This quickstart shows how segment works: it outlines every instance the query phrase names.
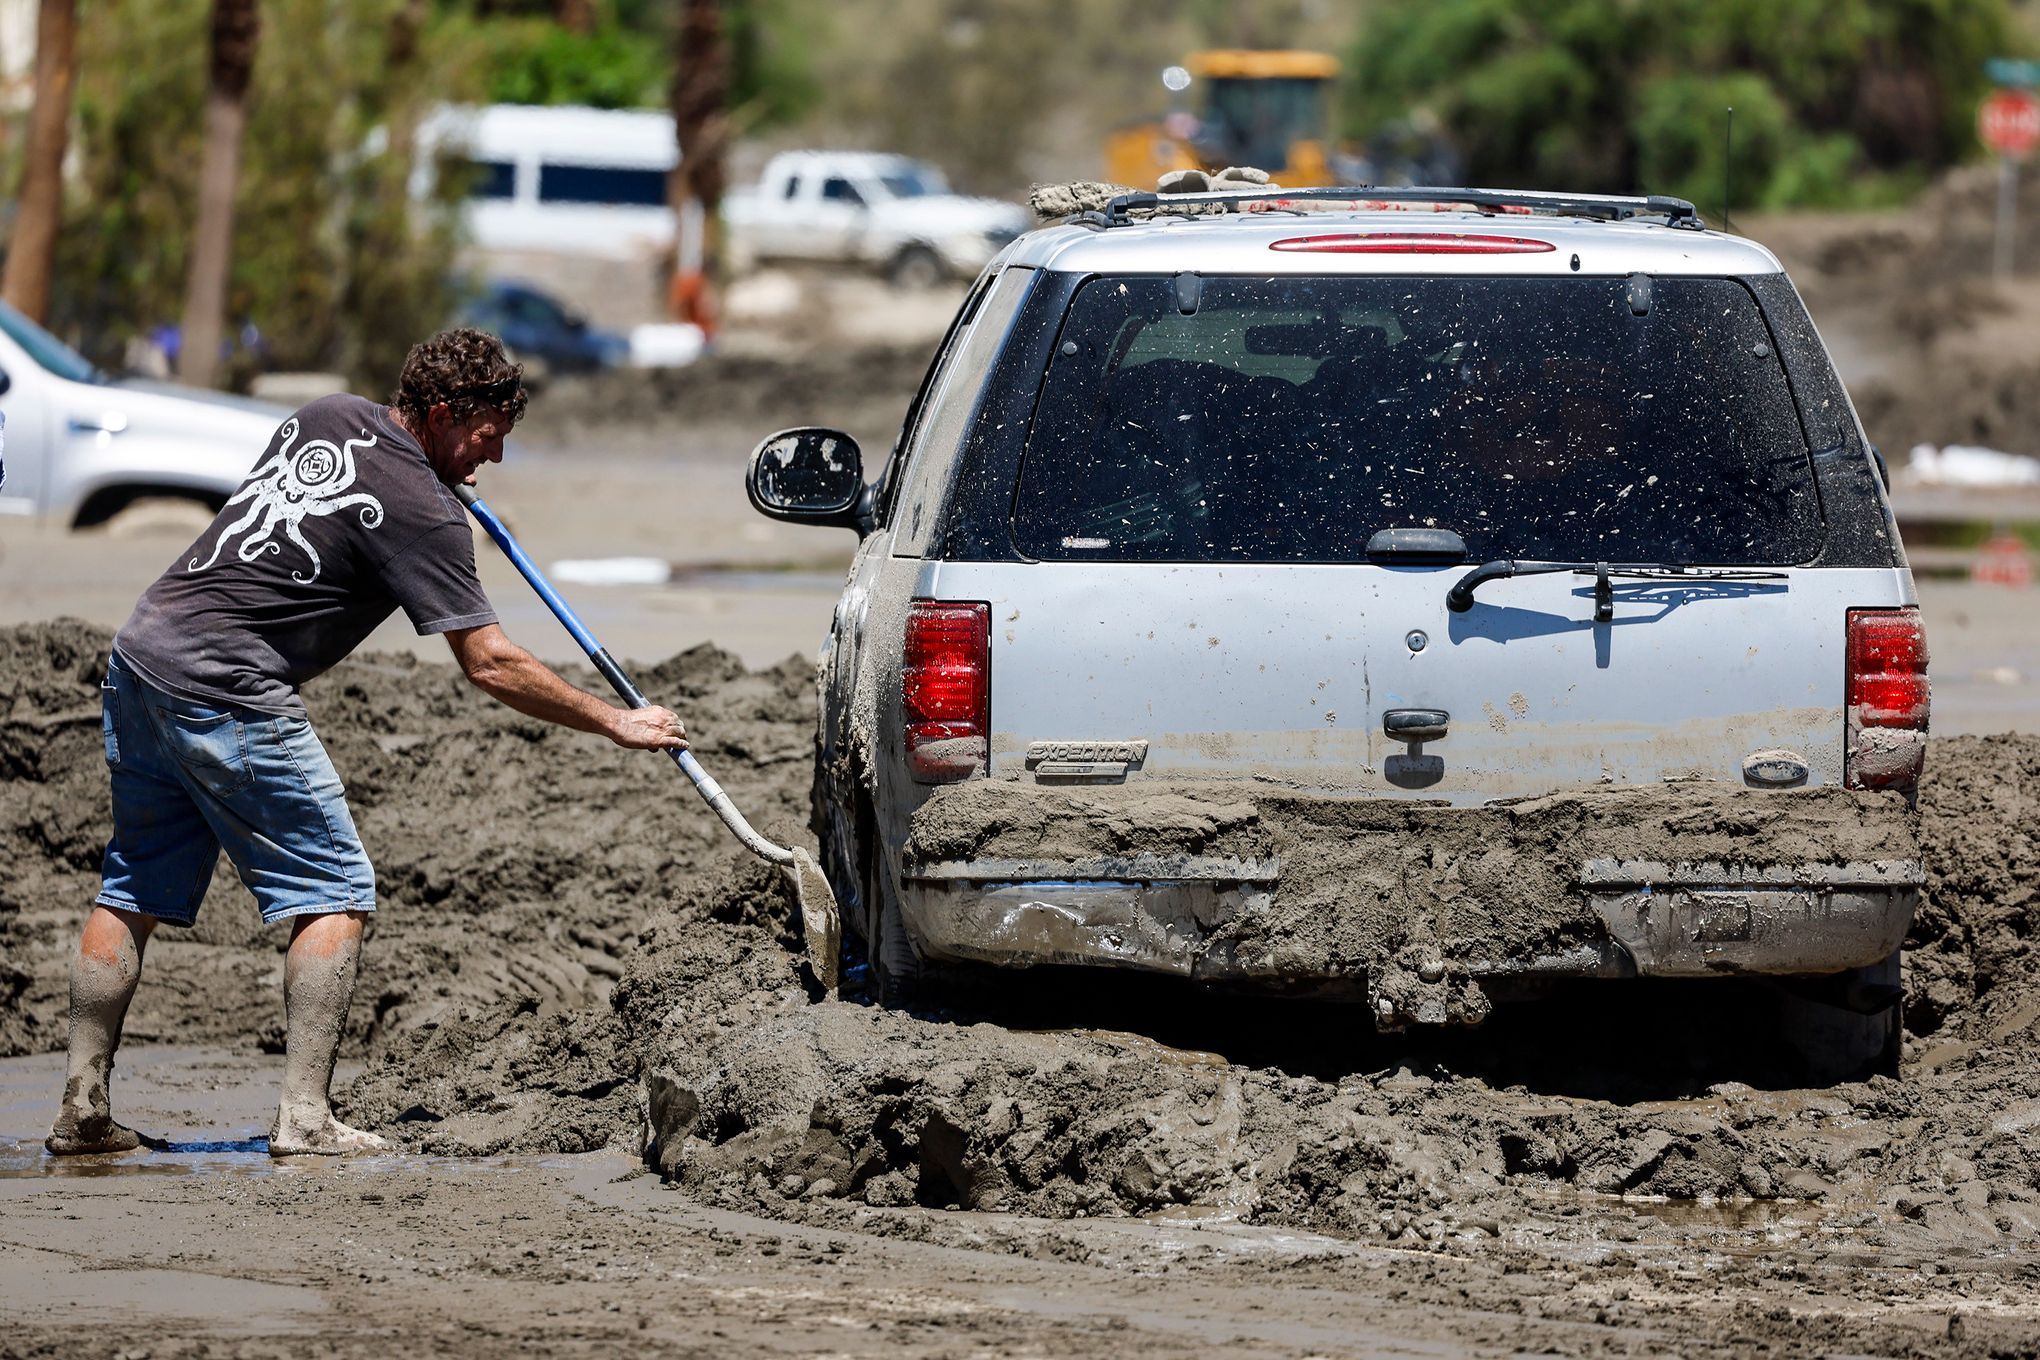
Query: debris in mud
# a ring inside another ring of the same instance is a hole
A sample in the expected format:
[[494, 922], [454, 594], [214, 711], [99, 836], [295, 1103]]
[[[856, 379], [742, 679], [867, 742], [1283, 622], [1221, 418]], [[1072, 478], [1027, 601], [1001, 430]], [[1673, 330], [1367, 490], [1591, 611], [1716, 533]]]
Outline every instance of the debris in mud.
[[1127, 186], [1106, 182], [1078, 181], [1073, 182], [1039, 183], [1030, 187], [1028, 198], [1030, 207], [1042, 220], [1053, 220], [1084, 212], [1102, 211], [1113, 198], [1137, 191]]

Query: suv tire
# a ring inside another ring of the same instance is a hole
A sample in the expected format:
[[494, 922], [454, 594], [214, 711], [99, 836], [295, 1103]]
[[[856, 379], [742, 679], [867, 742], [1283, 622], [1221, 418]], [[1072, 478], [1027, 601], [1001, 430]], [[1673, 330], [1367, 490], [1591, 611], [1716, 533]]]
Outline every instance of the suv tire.
[[1778, 1037], [1810, 1085], [1822, 1085], [1900, 1075], [1903, 1034], [1903, 1007], [1899, 996], [1900, 956], [1896, 953], [1886, 961], [1830, 977], [1787, 982], [1778, 992]]
[[907, 932], [885, 865], [882, 849], [874, 844], [864, 858], [863, 889], [869, 904], [867, 918], [873, 922], [865, 947], [879, 1004], [889, 1009], [916, 1009], [931, 1001], [934, 988], [933, 970], [919, 957]]

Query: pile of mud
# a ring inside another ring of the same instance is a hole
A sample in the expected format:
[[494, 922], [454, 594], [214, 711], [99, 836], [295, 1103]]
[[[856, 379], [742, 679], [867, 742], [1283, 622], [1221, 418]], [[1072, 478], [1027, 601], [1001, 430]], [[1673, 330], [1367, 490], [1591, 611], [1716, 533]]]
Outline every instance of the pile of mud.
[[785, 353], [711, 353], [690, 366], [669, 369], [623, 368], [554, 381], [531, 406], [529, 416], [519, 427], [519, 438], [562, 447], [601, 447], [618, 427], [632, 430], [735, 426], [751, 441], [773, 430], [807, 423], [854, 431], [894, 431], [929, 362], [933, 344], [888, 346], [818, 346]]
[[[1755, 235], [1784, 259], [1850, 382], [1850, 391], [1871, 440], [1884, 448], [1896, 471], [1915, 444], [1973, 444], [2040, 456], [2040, 255], [2024, 245], [2013, 280], [1993, 277], [1996, 168], [1980, 164], [1953, 170], [1903, 209], [1874, 214], [1781, 216], [1758, 225]], [[2021, 221], [2040, 213], [2040, 177], [2024, 176], [2020, 181]]]
[[[357, 656], [305, 688], [307, 706], [336, 764], [378, 875], [378, 901], [347, 1039], [348, 1052], [374, 1051], [393, 1034], [451, 1018], [468, 1005], [513, 1000], [545, 1015], [605, 1005], [651, 909], [686, 888], [725, 846], [724, 835], [665, 762], [517, 715], [472, 689], [451, 666], [380, 654]], [[73, 620], [0, 629], [0, 1056], [60, 1047], [68, 951], [94, 893], [109, 824], [98, 698], [110, 636]], [[791, 835], [805, 820], [812, 738], [812, 666], [798, 658], [757, 673], [712, 647], [697, 648], [636, 674], [647, 694], [685, 714], [698, 752], [760, 826]], [[159, 931], [127, 1029], [130, 1040], [281, 1047], [282, 931], [265, 929], [223, 860], [196, 929]]]
[[[1308, 794], [1166, 783], [1050, 788], [1010, 781], [972, 781], [939, 790], [915, 812], [903, 853], [907, 878], [988, 861], [1016, 864], [1022, 877], [1059, 880], [1174, 877], [1170, 863], [1199, 862], [1186, 878], [1280, 878], [1271, 894], [1254, 884], [1145, 902], [1131, 923], [1116, 909], [1098, 924], [1032, 896], [1003, 901], [996, 927], [982, 902], [953, 907], [947, 893], [922, 891], [925, 912], [968, 914], [973, 929], [998, 936], [1000, 949], [1046, 963], [1109, 955], [1189, 978], [1282, 981], [1301, 978], [1365, 984], [1385, 1017], [1399, 1013], [1390, 992], [1415, 1006], [1423, 987], [1411, 971], [1494, 977], [1530, 970], [1598, 971], [1608, 927], [1578, 883], [1583, 863], [1615, 876], [1640, 866], [1708, 865], [1716, 875], [1743, 867], [1805, 869], [1919, 860], [1918, 817], [1899, 794], [1863, 795], [1826, 787], [1756, 798], [1696, 781], [1642, 789], [1590, 789], [1461, 808], [1417, 800], [1363, 800]], [[1432, 998], [1440, 1012], [1485, 1015], [1485, 998], [1457, 991]]]
[[[1823, 1090], [1760, 1090], [1731, 1080], [1682, 1100], [1589, 1100], [1557, 1081], [1482, 1079], [1416, 1044], [1399, 1051], [1347, 1037], [1345, 1070], [1298, 1071], [1296, 1053], [1327, 1050], [1326, 1010], [1297, 1012], [1284, 1061], [1172, 1046], [1126, 1031], [1022, 1028], [953, 1015], [915, 1015], [812, 997], [792, 962], [794, 908], [777, 873], [737, 858], [648, 929], [603, 1022], [621, 1026], [618, 1059], [636, 1074], [644, 1103], [618, 1135], [644, 1139], [657, 1171], [710, 1201], [804, 1220], [915, 1228], [871, 1213], [911, 1206], [1013, 1211], [1054, 1217], [1140, 1215], [1197, 1205], [1267, 1222], [1437, 1248], [1538, 1220], [1572, 1232], [1561, 1191], [1693, 1199], [1807, 1200], [1892, 1248], [2031, 1240], [2040, 1232], [2040, 1201], [2029, 1171], [2040, 1156], [2040, 1066], [2027, 1051], [2036, 1010], [1974, 1005], [1939, 1018], [1967, 1036], [1956, 1045], [1916, 1044], [1907, 1077]], [[480, 1105], [461, 1108], [435, 1040], [417, 1035], [395, 1047], [348, 1095], [350, 1110], [431, 1151], [543, 1146], [550, 1102], [562, 1127], [580, 1131], [561, 1081], [533, 1070]], [[1949, 974], [2014, 959], [1990, 991], [2034, 995], [2029, 962], [2009, 939], [2035, 924], [2031, 860], [2024, 861], [2020, 911], [1969, 900], [1959, 883], [1941, 896], [1935, 922], [1959, 922], [1969, 944], [1943, 950]], [[1958, 796], [1964, 837], [1989, 838], [1991, 812], [2023, 817], [2017, 799], [1966, 800], [2008, 776], [2040, 777], [2040, 742], [2027, 742], [2017, 766], [1960, 775]], [[1640, 1061], [1609, 1039], [1625, 1008], [1613, 1000], [1540, 1037], [1572, 1046], [1572, 1066]], [[546, 1030], [512, 1025], [520, 1061], [543, 1050]], [[1692, 1025], [1694, 1017], [1671, 1008], [1656, 1023]]]
[[[582, 1028], [609, 1036], [642, 1101], [617, 1124], [661, 1173], [709, 1201], [815, 1222], [914, 1232], [916, 1220], [884, 1217], [906, 1206], [1012, 1211], [1054, 1217], [1141, 1215], [1196, 1205], [1249, 1219], [1432, 1248], [1466, 1244], [1532, 1221], [1562, 1235], [1584, 1233], [1573, 1192], [1690, 1199], [1810, 1201], [1851, 1230], [1898, 1250], [2033, 1240], [2040, 1231], [2040, 1198], [2029, 1172], [2040, 1156], [2040, 1065], [2029, 1052], [2040, 1007], [2040, 974], [2027, 946], [2040, 912], [2030, 792], [2040, 786], [2040, 739], [1941, 742], [1925, 794], [1924, 836], [1936, 871], [1916, 946], [1933, 960], [1911, 972], [1935, 1034], [1913, 1038], [1906, 1077], [1816, 1090], [1766, 1090], [1728, 1079], [1677, 1098], [1590, 1098], [1578, 1074], [1595, 1066], [1643, 1068], [1718, 1011], [1689, 989], [1651, 1013], [1611, 990], [1541, 1024], [1507, 1018], [1516, 1045], [1564, 1052], [1547, 1063], [1498, 1064], [1473, 1046], [1363, 1037], [1364, 1021], [1335, 1007], [1289, 1009], [1259, 1036], [1221, 1020], [1190, 1028], [1140, 1004], [1161, 994], [1128, 984], [1129, 1006], [1053, 1004], [1045, 986], [1007, 1008], [915, 1015], [813, 996], [795, 965], [795, 907], [778, 873], [734, 854], [645, 931], [607, 1013]], [[464, 1103], [433, 1037], [403, 1040], [348, 1093], [349, 1110], [430, 1151], [544, 1147], [549, 1126], [585, 1137], [568, 1081], [531, 1063], [554, 1040], [544, 1025], [513, 1022], [491, 1075], [526, 1064], [516, 1081]], [[1146, 1032], [1051, 1027], [1100, 1012]]]
[[[1976, 1240], [2032, 1239], [2040, 1229], [2040, 1200], [2029, 1172], [2040, 1156], [2040, 1063], [2029, 1052], [2040, 1010], [2040, 965], [2031, 942], [2040, 914], [2040, 738], [1959, 739], [1936, 744], [1921, 804], [1931, 884], [1909, 970], [1916, 1010], [1935, 1038], [1915, 1037], [1904, 1082], [1882, 1079], [1820, 1091], [1763, 1091], [1730, 1081], [1682, 1101], [1584, 1099], [1548, 1071], [1524, 1084], [1480, 1079], [1429, 1053], [1343, 1041], [1357, 1059], [1346, 1071], [1302, 1072], [1293, 1061], [1236, 1061], [1113, 1032], [1028, 1032], [804, 1000], [770, 933], [753, 927], [742, 954], [773, 985], [749, 992], [738, 1028], [720, 1035], [693, 1017], [658, 1028], [645, 1068], [654, 1161], [663, 1172], [707, 1194], [793, 1213], [823, 1213], [833, 1201], [996, 1208], [1052, 1215], [1150, 1213], [1184, 1203], [1225, 1207], [1252, 1219], [1436, 1245], [1538, 1212], [1551, 1191], [1819, 1201], [1900, 1242], [1965, 1234]], [[1613, 996], [1588, 1004], [1601, 1029], [1564, 1028], [1548, 1036], [1571, 1047], [1577, 1066], [1634, 1060], [1607, 1033], [1625, 1007]], [[646, 986], [697, 945], [690, 934], [659, 933]], [[1337, 1011], [1303, 1011], [1287, 1036], [1291, 1056], [1325, 1047], [1307, 1026]], [[1680, 1024], [1677, 1003], [1658, 1023]]]
[[[1432, 1246], [1475, 1240], [1502, 1222], [1565, 1222], [1572, 1192], [1817, 1201], [1834, 1221], [1898, 1248], [2030, 1241], [2040, 1229], [2040, 1048], [2040, 843], [2040, 738], [1937, 741], [1920, 803], [1929, 888], [1908, 953], [1911, 1033], [1904, 1077], [1816, 1090], [1767, 1090], [1725, 1074], [1701, 1087], [1649, 1080], [1654, 1060], [1725, 1016], [1688, 989], [1652, 1013], [1612, 982], [1544, 1020], [1501, 1013], [1460, 1041], [1372, 1034], [1351, 1008], [1287, 1002], [1253, 1012], [1094, 974], [1061, 991], [1046, 977], [969, 1012], [917, 1015], [817, 997], [798, 967], [798, 920], [782, 875], [733, 849], [660, 764], [518, 718], [472, 694], [449, 669], [379, 656], [342, 667], [307, 691], [377, 858], [384, 896], [349, 1043], [371, 1059], [341, 1107], [410, 1146], [452, 1152], [576, 1150], [622, 1139], [703, 1198], [819, 1221], [893, 1213], [901, 1206], [997, 1208], [1049, 1215], [1122, 1215], [1213, 1205], [1251, 1219]], [[95, 694], [105, 634], [55, 623], [0, 632], [0, 1031], [10, 1053], [57, 1046], [65, 951], [92, 889], [106, 812]], [[704, 648], [647, 671], [647, 690], [687, 712], [706, 761], [775, 835], [796, 836], [807, 788], [812, 698], [810, 668], [796, 661], [756, 674]], [[278, 947], [235, 888], [212, 900], [197, 932], [161, 934], [130, 1027], [134, 1040], [276, 1042]], [[1216, 818], [1213, 837], [1267, 834]], [[1627, 1072], [1613, 1089], [1588, 1076]]]

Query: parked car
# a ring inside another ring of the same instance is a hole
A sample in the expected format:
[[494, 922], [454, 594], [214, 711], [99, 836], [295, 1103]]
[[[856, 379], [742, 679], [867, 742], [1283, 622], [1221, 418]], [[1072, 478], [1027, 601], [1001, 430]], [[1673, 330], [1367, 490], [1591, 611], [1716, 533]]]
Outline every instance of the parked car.
[[591, 326], [587, 320], [546, 292], [530, 284], [494, 278], [462, 292], [458, 323], [496, 333], [525, 367], [527, 381], [535, 386], [552, 375], [580, 373], [627, 364], [630, 358], [630, 343], [627, 337]]
[[778, 154], [768, 164], [758, 185], [727, 195], [722, 206], [732, 264], [741, 269], [761, 260], [840, 264], [880, 270], [901, 287], [927, 287], [952, 277], [969, 279], [1028, 226], [1026, 212], [1016, 204], [953, 194], [936, 168], [902, 156], [859, 152], [802, 151]]
[[5, 482], [0, 487], [0, 513], [48, 515], [79, 526], [102, 521], [145, 496], [191, 500], [216, 510], [240, 485], [288, 410], [262, 402], [150, 380], [112, 378], [9, 305], [0, 304], [0, 412], [5, 418]]
[[[1684, 202], [1445, 189], [1368, 191], [1373, 207], [1325, 191], [1127, 197], [1103, 213], [1034, 231], [999, 254], [968, 294], [890, 453], [867, 486], [856, 442], [835, 429], [784, 430], [760, 443], [748, 475], [753, 505], [780, 520], [852, 527], [862, 538], [821, 657], [814, 814], [828, 871], [888, 1000], [900, 1001], [956, 963], [1147, 970], [1213, 984], [1354, 997], [1381, 1027], [1479, 1021], [1493, 999], [1582, 977], [1761, 978], [1806, 1054], [1849, 1072], [1896, 1070], [1898, 954], [1922, 885], [1914, 808], [1928, 716], [1926, 651], [1911, 578], [1870, 445], [1800, 300], [1775, 257], [1755, 242], [1708, 231]], [[1177, 215], [1174, 202], [1275, 210]]]

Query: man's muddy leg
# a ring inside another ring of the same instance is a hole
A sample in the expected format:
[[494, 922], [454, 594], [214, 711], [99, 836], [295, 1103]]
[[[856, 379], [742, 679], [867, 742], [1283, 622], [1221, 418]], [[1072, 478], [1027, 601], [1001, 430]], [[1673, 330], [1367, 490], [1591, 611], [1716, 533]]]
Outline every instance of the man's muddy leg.
[[109, 1079], [124, 1020], [139, 980], [145, 946], [157, 922], [149, 917], [96, 904], [86, 923], [71, 969], [67, 1073], [60, 1111], [44, 1146], [53, 1155], [123, 1152], [141, 1146], [141, 1136], [111, 1119]]
[[285, 973], [287, 1054], [280, 1110], [268, 1140], [271, 1156], [312, 1154], [335, 1155], [387, 1147], [379, 1136], [341, 1124], [330, 1109], [330, 1085], [339, 1042], [357, 978], [364, 918], [364, 913], [341, 912], [294, 917]]

